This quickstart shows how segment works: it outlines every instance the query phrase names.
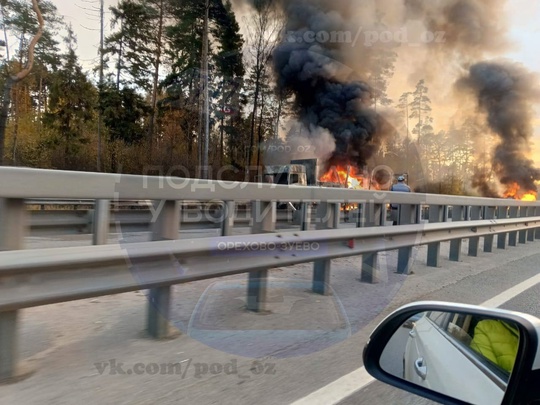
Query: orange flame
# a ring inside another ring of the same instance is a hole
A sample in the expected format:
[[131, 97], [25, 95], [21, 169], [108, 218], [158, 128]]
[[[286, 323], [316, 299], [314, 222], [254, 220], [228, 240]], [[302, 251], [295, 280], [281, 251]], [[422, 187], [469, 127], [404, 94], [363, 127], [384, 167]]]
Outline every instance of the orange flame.
[[340, 165], [331, 167], [319, 180], [325, 183], [338, 183], [347, 188], [354, 189], [359, 189], [363, 188], [364, 184], [364, 176], [358, 172], [356, 168], [352, 166], [342, 166]]
[[504, 194], [504, 198], [510, 198], [523, 201], [536, 201], [538, 193], [536, 190], [529, 190], [525, 191], [521, 190], [517, 183], [514, 183], [508, 187]]

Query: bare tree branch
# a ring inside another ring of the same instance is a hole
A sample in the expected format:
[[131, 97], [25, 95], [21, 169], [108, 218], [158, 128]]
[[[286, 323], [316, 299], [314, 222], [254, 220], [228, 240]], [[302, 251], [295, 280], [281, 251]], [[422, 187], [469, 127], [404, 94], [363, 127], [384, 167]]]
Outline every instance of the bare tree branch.
[[9, 108], [11, 103], [11, 95], [14, 84], [15, 84], [23, 80], [31, 71], [34, 63], [34, 51], [35, 47], [43, 33], [45, 23], [37, 0], [32, 0], [33, 9], [36, 14], [39, 24], [38, 29], [31, 41], [28, 48], [28, 59], [25, 67], [18, 73], [8, 77], [4, 86], [2, 104], [0, 112], [0, 166], [5, 164], [4, 154], [5, 146], [5, 137], [9, 112]]
[[15, 83], [25, 78], [30, 72], [33, 66], [34, 60], [34, 50], [36, 45], [41, 37], [43, 33], [45, 24], [42, 15], [41, 11], [38, 4], [38, 0], [32, 0], [33, 9], [36, 14], [39, 24], [38, 30], [32, 39], [29, 45], [28, 50], [28, 59], [25, 68], [11, 78]]

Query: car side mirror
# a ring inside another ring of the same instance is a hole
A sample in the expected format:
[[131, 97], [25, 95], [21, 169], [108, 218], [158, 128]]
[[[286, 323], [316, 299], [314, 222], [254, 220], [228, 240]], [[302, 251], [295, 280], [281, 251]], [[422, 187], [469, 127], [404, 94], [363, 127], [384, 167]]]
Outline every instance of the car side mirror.
[[514, 312], [467, 305], [435, 302], [422, 302], [402, 307], [389, 316], [373, 331], [364, 351], [364, 367], [376, 379], [423, 397], [446, 404], [465, 404], [492, 405], [513, 404], [540, 398], [540, 391], [532, 381], [540, 376], [540, 358], [537, 358], [540, 320], [531, 316]]

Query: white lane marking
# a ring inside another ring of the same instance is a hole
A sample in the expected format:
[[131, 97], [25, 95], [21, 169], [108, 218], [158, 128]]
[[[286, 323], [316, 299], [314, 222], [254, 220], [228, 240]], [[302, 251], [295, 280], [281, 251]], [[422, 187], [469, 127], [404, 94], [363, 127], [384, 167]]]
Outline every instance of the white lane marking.
[[363, 367], [361, 367], [303, 398], [293, 403], [292, 405], [332, 405], [340, 402], [374, 381], [373, 377]]
[[[365, 387], [376, 380], [363, 368], [363, 366], [340, 378], [305, 397], [298, 400], [290, 405], [333, 405], [337, 404]], [[540, 273], [486, 301], [478, 305], [492, 308], [498, 307], [530, 288], [540, 283]]]
[[498, 307], [512, 299], [526, 290], [534, 286], [540, 282], [540, 274], [539, 274], [507, 290], [485, 302], [479, 305], [487, 307]]

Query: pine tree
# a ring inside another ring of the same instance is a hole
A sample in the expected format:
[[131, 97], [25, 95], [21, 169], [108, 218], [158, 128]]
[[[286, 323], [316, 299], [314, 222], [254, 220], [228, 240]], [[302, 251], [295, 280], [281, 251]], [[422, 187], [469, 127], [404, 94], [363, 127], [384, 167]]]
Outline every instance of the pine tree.
[[432, 120], [429, 114], [432, 112], [431, 101], [428, 96], [429, 89], [425, 84], [425, 80], [420, 80], [417, 84], [415, 91], [412, 94], [413, 99], [409, 106], [410, 113], [409, 118], [417, 120], [417, 123], [412, 132], [417, 135], [418, 144], [422, 145], [422, 137], [433, 131], [432, 124]]
[[67, 52], [62, 58], [62, 64], [59, 70], [54, 75], [49, 98], [48, 109], [43, 118], [45, 126], [54, 131], [56, 137], [56, 145], [63, 145], [63, 167], [70, 169], [78, 168], [76, 157], [80, 150], [81, 145], [88, 143], [89, 139], [85, 130], [86, 125], [94, 118], [97, 99], [97, 91], [83, 71], [76, 54], [76, 39], [70, 25], [65, 42]]

